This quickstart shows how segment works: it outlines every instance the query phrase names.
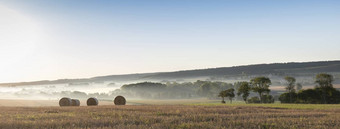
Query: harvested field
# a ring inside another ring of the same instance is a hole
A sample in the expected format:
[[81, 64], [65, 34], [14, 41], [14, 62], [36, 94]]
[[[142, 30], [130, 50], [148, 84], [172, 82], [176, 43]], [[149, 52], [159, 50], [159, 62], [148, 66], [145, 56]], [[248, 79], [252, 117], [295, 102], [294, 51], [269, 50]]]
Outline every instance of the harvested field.
[[340, 127], [340, 108], [328, 109], [291, 109], [276, 107], [252, 106], [231, 106], [223, 105], [213, 106], [191, 105], [136, 105], [116, 106], [110, 105], [108, 106], [103, 106], [87, 107], [88, 106], [75, 107], [0, 107], [0, 128], [196, 128], [281, 128], [336, 128]]
[[[59, 106], [59, 100], [24, 100], [6, 99], [0, 99], [0, 107], [38, 107], [55, 106]], [[115, 104], [111, 101], [101, 101], [100, 100], [99, 105], [113, 105]], [[86, 101], [88, 100], [80, 100], [80, 106], [86, 106]]]

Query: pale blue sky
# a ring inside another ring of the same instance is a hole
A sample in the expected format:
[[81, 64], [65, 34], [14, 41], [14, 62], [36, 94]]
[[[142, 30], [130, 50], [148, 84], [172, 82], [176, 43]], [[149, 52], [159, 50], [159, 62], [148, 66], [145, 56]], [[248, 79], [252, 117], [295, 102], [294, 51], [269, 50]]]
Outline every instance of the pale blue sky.
[[340, 60], [340, 1], [332, 0], [206, 0], [111, 0], [0, 0], [0, 47], [1, 60], [0, 67], [0, 82], [23, 81], [50, 79], [91, 77], [101, 75], [170, 71], [231, 66], [264, 63], [334, 60]]

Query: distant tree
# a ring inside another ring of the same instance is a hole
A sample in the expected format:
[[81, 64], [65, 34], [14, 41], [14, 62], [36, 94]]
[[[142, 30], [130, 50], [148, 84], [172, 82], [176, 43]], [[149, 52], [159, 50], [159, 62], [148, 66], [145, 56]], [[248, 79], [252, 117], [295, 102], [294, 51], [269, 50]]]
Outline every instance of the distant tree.
[[235, 96], [234, 91], [236, 91], [232, 88], [231, 88], [227, 90], [226, 91], [226, 96], [229, 98], [230, 102], [231, 104], [232, 102], [232, 100]]
[[240, 85], [238, 86], [238, 90], [237, 94], [238, 96], [242, 95], [243, 100], [247, 103], [247, 99], [250, 93], [251, 88], [250, 87], [249, 83], [247, 82], [239, 82], [236, 84]]
[[221, 103], [225, 103], [224, 97], [228, 97], [227, 96], [226, 90], [222, 91], [221, 91], [218, 96], [219, 97], [223, 98], [222, 99]]
[[205, 82], [206, 83], [202, 83], [200, 86], [200, 87], [198, 91], [199, 95], [206, 97], [208, 97], [208, 95], [212, 93], [211, 92], [212, 87], [211, 83]]
[[142, 82], [138, 83], [132, 84], [127, 84], [122, 86], [121, 89], [126, 91], [130, 90], [135, 91], [144, 91], [148, 92], [153, 91], [153, 92], [160, 91], [164, 90], [166, 87], [166, 85], [161, 83], [147, 82]]
[[219, 82], [203, 81], [198, 81], [194, 83], [194, 85], [198, 86], [197, 92], [199, 96], [206, 97], [210, 99], [216, 99], [219, 94], [219, 92], [228, 88], [232, 87], [232, 84], [227, 83], [223, 82]]
[[303, 86], [302, 85], [301, 83], [297, 83], [296, 86], [296, 90], [299, 91], [301, 90]]
[[333, 76], [329, 74], [321, 73], [322, 74], [317, 74], [316, 77], [315, 83], [319, 84], [317, 86], [317, 87], [322, 88], [332, 87], [333, 88], [332, 82], [334, 81]]
[[269, 78], [265, 77], [257, 77], [252, 79], [251, 79], [250, 83], [252, 87], [252, 89], [253, 91], [258, 93], [260, 98], [261, 103], [263, 103], [263, 97], [264, 93], [269, 94], [270, 90], [269, 87], [271, 84], [271, 80]]
[[295, 93], [295, 85], [296, 79], [293, 77], [287, 76], [284, 78], [287, 82], [287, 84], [285, 88], [287, 91], [289, 95], [289, 102], [292, 103], [293, 101], [291, 100], [293, 100], [292, 96], [293, 98], [293, 93]]
[[327, 97], [330, 92], [330, 91], [334, 89], [332, 84], [333, 80], [334, 80], [332, 75], [323, 73], [319, 74], [317, 74], [316, 77], [315, 83], [317, 83], [316, 89], [320, 89], [321, 93], [321, 98], [322, 96], [323, 103], [327, 103]]
[[286, 76], [284, 79], [286, 80], [287, 84], [285, 88], [287, 91], [288, 92], [295, 92], [295, 85], [296, 79], [294, 77]]

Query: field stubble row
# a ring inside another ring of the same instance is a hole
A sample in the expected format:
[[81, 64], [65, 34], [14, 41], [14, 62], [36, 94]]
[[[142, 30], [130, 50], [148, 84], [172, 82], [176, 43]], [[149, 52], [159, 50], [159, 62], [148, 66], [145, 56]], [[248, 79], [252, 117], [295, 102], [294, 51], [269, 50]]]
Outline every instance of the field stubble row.
[[193, 105], [126, 105], [124, 106], [115, 106], [79, 107], [0, 107], [0, 128], [335, 128], [340, 127], [340, 108], [328, 109], [291, 109], [276, 107], [250, 106], [233, 106], [219, 105], [215, 106]]

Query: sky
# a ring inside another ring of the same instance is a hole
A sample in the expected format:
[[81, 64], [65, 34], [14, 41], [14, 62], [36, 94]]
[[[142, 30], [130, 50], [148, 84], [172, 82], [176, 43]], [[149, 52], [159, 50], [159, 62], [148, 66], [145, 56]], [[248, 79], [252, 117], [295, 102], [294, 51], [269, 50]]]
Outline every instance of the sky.
[[0, 83], [58, 79], [69, 78], [85, 78], [106, 75], [172, 71], [209, 68], [268, 63], [340, 60], [340, 1], [336, 0], [205, 0], [79, 0], [0, 0]]

